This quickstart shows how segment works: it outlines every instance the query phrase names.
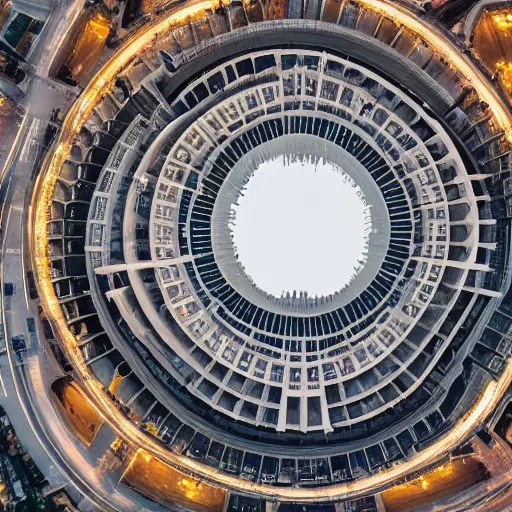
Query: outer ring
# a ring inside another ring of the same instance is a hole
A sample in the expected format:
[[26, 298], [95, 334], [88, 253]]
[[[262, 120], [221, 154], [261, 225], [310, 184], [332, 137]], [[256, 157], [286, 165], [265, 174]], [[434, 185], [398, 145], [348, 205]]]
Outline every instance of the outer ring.
[[[82, 123], [88, 116], [119, 70], [158, 34], [167, 30], [172, 23], [194, 13], [211, 7], [211, 2], [203, 2], [157, 19], [142, 35], [137, 34], [126, 42], [119, 51], [102, 69], [91, 82], [78, 101], [70, 110], [66, 118], [56, 147], [48, 156], [35, 188], [34, 197], [35, 208], [30, 228], [33, 266], [37, 273], [43, 310], [58, 335], [81, 383], [89, 397], [94, 401], [102, 416], [108, 421], [119, 436], [132, 444], [140, 444], [149, 452], [172, 465], [177, 465], [221, 486], [251, 494], [258, 493], [272, 500], [313, 502], [330, 501], [339, 498], [348, 499], [373, 493], [390, 485], [396, 480], [425, 465], [433, 463], [471, 434], [474, 428], [490, 414], [499, 400], [508, 388], [512, 375], [512, 360], [510, 360], [498, 382], [491, 382], [471, 411], [463, 418], [441, 439], [407, 461], [379, 474], [348, 484], [344, 484], [318, 489], [296, 489], [278, 488], [246, 482], [219, 472], [186, 458], [165, 451], [155, 442], [144, 435], [121, 414], [112, 404], [105, 401], [101, 384], [91, 378], [84, 362], [78, 352], [74, 338], [68, 329], [50, 280], [47, 253], [46, 213], [61, 166], [70, 152], [72, 139], [79, 133]], [[386, 0], [373, 0], [370, 4], [363, 2], [369, 8], [387, 13], [421, 37], [429, 40], [430, 45], [462, 72], [489, 106], [508, 139], [512, 141], [512, 121], [510, 113], [494, 90], [490, 88], [481, 73], [475, 70], [466, 56], [459, 54], [458, 50], [438, 33], [410, 13]], [[328, 25], [320, 22], [310, 24], [323, 27]], [[307, 20], [300, 20], [303, 27], [308, 24]], [[124, 424], [124, 428], [117, 427], [119, 423]]]

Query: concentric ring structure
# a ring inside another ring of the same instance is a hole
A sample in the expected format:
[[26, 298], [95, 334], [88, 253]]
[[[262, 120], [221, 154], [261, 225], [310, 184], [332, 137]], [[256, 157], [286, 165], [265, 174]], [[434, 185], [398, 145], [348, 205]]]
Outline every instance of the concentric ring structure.
[[[59, 144], [40, 181], [33, 245], [43, 308], [73, 368], [73, 376], [119, 436], [129, 444], [219, 487], [284, 501], [316, 502], [369, 495], [444, 455], [475, 430], [510, 382], [510, 339], [497, 327], [510, 283], [510, 224], [503, 214], [502, 174], [509, 166], [510, 115], [497, 94], [450, 38], [392, 2], [308, 2], [303, 8], [292, 0], [283, 4], [232, 1], [229, 5], [187, 3], [161, 15], [140, 38], [132, 37], [94, 79], [69, 114]], [[257, 288], [238, 263], [229, 230], [233, 204], [259, 163], [278, 157], [323, 159], [340, 168], [357, 184], [367, 202], [372, 224], [366, 260], [350, 285], [330, 296], [315, 299], [301, 295], [274, 297]], [[130, 82], [130, 95], [111, 84], [114, 76]]]

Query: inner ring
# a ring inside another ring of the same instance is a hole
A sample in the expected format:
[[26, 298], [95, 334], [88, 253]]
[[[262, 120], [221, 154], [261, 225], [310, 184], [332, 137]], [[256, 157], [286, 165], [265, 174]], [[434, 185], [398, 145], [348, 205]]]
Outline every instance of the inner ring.
[[[358, 160], [336, 144], [309, 134], [289, 134], [284, 137], [274, 139], [256, 147], [243, 156], [233, 167], [228, 177], [223, 183], [217, 195], [212, 214], [212, 248], [219, 268], [228, 283], [243, 296], [255, 305], [276, 313], [284, 312], [298, 316], [308, 316], [313, 310], [317, 313], [328, 312], [348, 304], [363, 292], [378, 274], [385, 257], [390, 243], [390, 219], [384, 198], [377, 184], [370, 174]], [[368, 244], [368, 255], [364, 266], [354, 277], [350, 284], [330, 298], [305, 309], [298, 309], [295, 302], [280, 300], [257, 287], [250, 278], [242, 269], [235, 253], [232, 237], [228, 224], [233, 215], [232, 209], [247, 181], [247, 176], [252, 174], [262, 163], [286, 155], [306, 153], [313, 157], [322, 158], [334, 164], [350, 177], [361, 190], [370, 209], [372, 227]]]

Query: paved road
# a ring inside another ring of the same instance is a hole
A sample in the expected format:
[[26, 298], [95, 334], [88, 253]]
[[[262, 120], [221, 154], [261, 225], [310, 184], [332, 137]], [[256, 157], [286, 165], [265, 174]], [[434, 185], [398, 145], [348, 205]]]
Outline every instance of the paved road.
[[[46, 24], [44, 37], [35, 53], [35, 75], [31, 79], [26, 95], [20, 103], [26, 110], [25, 115], [8, 155], [8, 162], [0, 171], [0, 283], [11, 282], [14, 286], [14, 295], [4, 297], [4, 287], [0, 286], [0, 321], [3, 325], [8, 351], [0, 356], [0, 402], [10, 418], [19, 438], [49, 482], [50, 487], [59, 487], [72, 482], [86, 498], [80, 504], [79, 508], [85, 512], [96, 510], [125, 511], [161, 510], [127, 488], [117, 489], [117, 482], [111, 482], [98, 467], [98, 458], [104, 455], [111, 441], [112, 433], [102, 432], [92, 450], [88, 450], [69, 432], [56, 412], [48, 395], [51, 382], [59, 375], [60, 369], [53, 367], [52, 360], [40, 344], [37, 336], [31, 340], [26, 319], [34, 317], [42, 337], [35, 301], [29, 299], [25, 276], [30, 264], [30, 256], [27, 252], [27, 222], [34, 177], [34, 166], [43, 144], [44, 135], [53, 109], [58, 108], [65, 113], [80, 91], [45, 78], [54, 56], [73, 21], [82, 11], [84, 0], [63, 0], [56, 4], [56, 10]], [[12, 349], [9, 339], [18, 334], [24, 334], [29, 348], [21, 360]]]
[[[21, 210], [18, 206], [9, 210], [3, 248], [3, 274], [2, 283], [7, 279], [15, 285], [15, 294], [9, 297], [4, 297], [4, 311], [3, 311], [5, 338], [8, 346], [11, 335], [23, 334], [28, 338], [26, 319], [30, 314], [26, 303], [24, 291], [23, 274], [21, 267], [21, 250], [20, 243], [16, 244], [14, 238], [19, 237], [21, 232]], [[51, 486], [56, 486], [66, 482], [66, 478], [62, 475], [41, 445], [34, 434], [24, 410], [21, 406], [15, 384], [16, 377], [12, 374], [8, 354], [3, 354], [0, 359], [0, 367], [6, 396], [0, 397], [0, 403], [6, 411], [15, 429], [20, 440], [29, 452], [38, 466], [46, 476]]]
[[[28, 296], [26, 278], [26, 265], [30, 261], [26, 241], [27, 230], [26, 222], [33, 181], [34, 148], [41, 144], [47, 122], [53, 108], [61, 106], [68, 99], [49, 87], [45, 81], [36, 81], [31, 94], [45, 99], [44, 103], [38, 102], [27, 113], [27, 120], [20, 133], [19, 146], [15, 152], [2, 192], [5, 206], [1, 220], [2, 233], [1, 258], [1, 283], [10, 282], [14, 285], [14, 295], [5, 296], [3, 285], [1, 291], [2, 320], [8, 352], [0, 357], [0, 373], [5, 391], [0, 398], [0, 402], [10, 418], [20, 440], [48, 480], [51, 487], [56, 487], [71, 481], [79, 486], [81, 492], [100, 505], [103, 510], [130, 510], [125, 507], [112, 507], [114, 490], [109, 481], [95, 468], [97, 459], [89, 459], [76, 441], [71, 438], [54, 409], [47, 395], [49, 385], [59, 374], [57, 369], [53, 367], [47, 354], [39, 344], [37, 336], [31, 340], [27, 325], [27, 318], [37, 318], [37, 306]], [[29, 349], [22, 362], [9, 344], [10, 339], [19, 334], [24, 334]], [[85, 500], [80, 508], [91, 509]]]
[[[10, 282], [15, 286], [13, 295], [5, 297], [3, 286], [0, 291], [1, 297], [2, 319], [8, 352], [0, 357], [0, 375], [3, 379], [6, 396], [0, 396], [0, 402], [11, 419], [20, 441], [27, 449], [53, 488], [71, 482], [76, 485], [82, 494], [89, 497], [79, 505], [84, 512], [96, 509], [91, 503], [96, 503], [104, 511], [164, 511], [163, 507], [149, 502], [126, 487], [119, 487], [117, 482], [104, 475], [98, 461], [105, 453], [112, 441], [112, 434], [104, 431], [89, 451], [70, 434], [55, 410], [49, 396], [50, 384], [60, 375], [61, 370], [53, 366], [52, 361], [41, 344], [37, 335], [31, 338], [27, 324], [27, 318], [34, 318], [40, 335], [44, 337], [38, 317], [37, 303], [29, 298], [26, 279], [26, 273], [30, 266], [27, 237], [27, 221], [30, 211], [30, 201], [34, 178], [34, 163], [37, 149], [41, 144], [53, 108], [66, 108], [69, 97], [44, 80], [36, 80], [29, 96], [37, 97], [38, 101], [29, 108], [18, 139], [19, 146], [15, 152], [2, 191], [5, 206], [1, 220], [2, 234], [0, 259], [1, 265], [1, 283]], [[12, 349], [10, 338], [20, 334], [24, 335], [28, 349], [21, 359]]]
[[28, 343], [29, 349], [21, 360], [9, 344], [12, 336], [23, 334], [27, 341], [31, 340], [27, 325], [27, 318], [34, 317], [38, 325], [37, 304], [28, 297], [25, 275], [30, 262], [26, 241], [28, 216], [34, 175], [34, 164], [37, 160], [52, 110], [56, 108], [66, 111], [79, 92], [45, 78], [51, 61], [73, 19], [81, 12], [84, 0], [64, 0], [58, 4], [47, 24], [46, 33], [40, 47], [35, 70], [38, 76], [32, 77], [25, 97], [20, 103], [27, 110], [9, 154], [8, 164], [1, 169], [0, 184], [0, 283], [11, 282], [14, 286], [14, 294], [6, 298], [3, 285], [0, 292], [0, 321], [3, 325], [8, 351], [0, 356], [0, 402], [11, 420], [20, 441], [26, 448], [53, 488], [73, 482], [86, 497], [78, 507], [85, 512], [96, 510], [142, 510], [146, 503], [129, 490], [127, 494], [132, 496], [133, 501], [122, 495], [97, 467], [98, 453], [104, 454], [109, 445], [98, 446], [94, 454], [89, 453], [66, 429], [48, 397], [49, 386], [59, 373], [36, 337]]

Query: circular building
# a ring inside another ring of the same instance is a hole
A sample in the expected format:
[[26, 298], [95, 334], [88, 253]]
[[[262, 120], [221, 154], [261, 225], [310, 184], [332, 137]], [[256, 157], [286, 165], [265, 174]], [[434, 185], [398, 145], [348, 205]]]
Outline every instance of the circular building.
[[[134, 455], [122, 478], [130, 487], [162, 504], [176, 503], [190, 510], [216, 509], [217, 493], [230, 492], [232, 510], [258, 510], [258, 503], [336, 504], [336, 510], [385, 510], [371, 496], [431, 468], [473, 435], [508, 386], [510, 343], [510, 215], [504, 185], [509, 174], [511, 131], [509, 106], [462, 47], [443, 27], [412, 6], [383, 1], [234, 1], [230, 3], [186, 2], [154, 15], [98, 72], [69, 112], [58, 142], [40, 177], [34, 228], [34, 257], [44, 313], [67, 363], [70, 377]], [[137, 465], [140, 474], [171, 470], [187, 476], [182, 497], [167, 493], [159, 482], [136, 482], [129, 469]], [[189, 489], [190, 482], [211, 494], [207, 500]]]

